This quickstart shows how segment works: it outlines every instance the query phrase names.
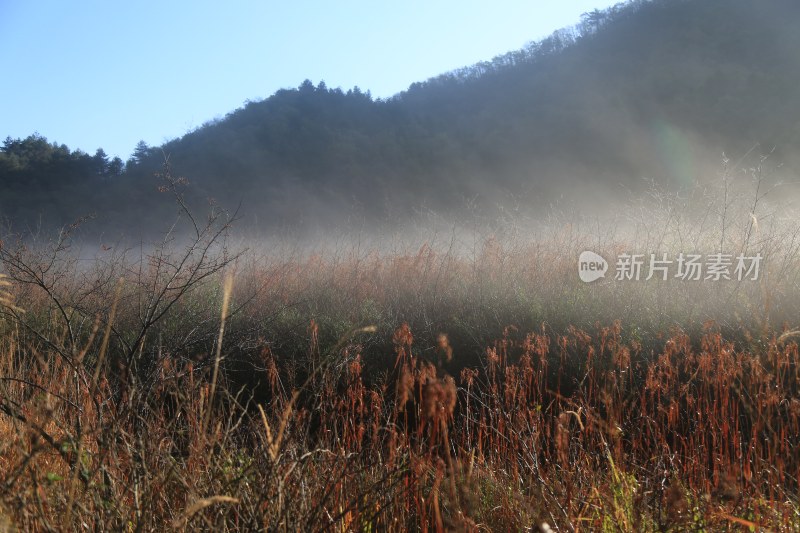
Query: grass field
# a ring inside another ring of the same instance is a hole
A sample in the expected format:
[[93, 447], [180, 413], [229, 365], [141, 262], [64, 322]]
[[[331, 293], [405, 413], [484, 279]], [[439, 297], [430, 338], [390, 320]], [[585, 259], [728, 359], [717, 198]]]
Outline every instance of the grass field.
[[[680, 531], [800, 530], [800, 385], [798, 259], [800, 227], [787, 208], [770, 205], [760, 196], [728, 195], [727, 190], [669, 202], [659, 195], [632, 206], [626, 216], [602, 222], [559, 216], [527, 230], [497, 230], [494, 236], [446, 231], [427, 238], [322, 244], [310, 252], [288, 244], [243, 248], [228, 241], [229, 222], [222, 216], [187, 221], [188, 233], [141, 248], [102, 250], [88, 260], [67, 234], [33, 244], [4, 237], [0, 258], [0, 531], [100, 530], [327, 531]], [[763, 275], [756, 281], [614, 281], [611, 277], [586, 285], [577, 277], [577, 257], [586, 249], [610, 258], [621, 253], [739, 252], [765, 256]]]

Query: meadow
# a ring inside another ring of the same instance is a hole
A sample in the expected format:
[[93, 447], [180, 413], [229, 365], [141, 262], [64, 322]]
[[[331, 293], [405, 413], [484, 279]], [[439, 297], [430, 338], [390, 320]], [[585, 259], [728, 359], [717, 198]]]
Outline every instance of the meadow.
[[[539, 223], [512, 221], [475, 232], [453, 228], [362, 239], [348, 237], [302, 248], [291, 242], [236, 242], [234, 224], [219, 210], [200, 221], [179, 201], [183, 231], [138, 248], [116, 246], [87, 255], [67, 228], [51, 239], [2, 238], [0, 260], [0, 531], [122, 530], [303, 531], [800, 531], [800, 372], [798, 296], [800, 225], [791, 206], [771, 200], [776, 194], [756, 180], [741, 190], [697, 188], [680, 197], [657, 193], [630, 203], [623, 215], [598, 219], [556, 213]], [[613, 280], [613, 265], [605, 279], [583, 284], [577, 277], [577, 257], [586, 249], [610, 259], [622, 253], [761, 253], [766, 260], [758, 280]]]

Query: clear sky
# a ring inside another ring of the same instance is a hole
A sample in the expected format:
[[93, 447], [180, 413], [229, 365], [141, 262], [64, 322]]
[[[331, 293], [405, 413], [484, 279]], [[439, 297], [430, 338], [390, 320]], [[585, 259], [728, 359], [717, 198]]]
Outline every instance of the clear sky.
[[559, 28], [577, 23], [581, 13], [617, 3], [604, 0], [411, 0], [388, 2], [357, 0], [319, 1], [123, 0], [0, 0], [0, 137], [24, 137], [36, 131], [53, 141], [92, 153], [99, 147], [126, 160], [140, 139], [155, 146], [242, 106], [246, 100], [264, 99], [280, 88], [296, 87], [306, 78], [345, 90], [356, 85], [378, 97], [387, 97], [407, 88], [412, 83], [516, 49]]

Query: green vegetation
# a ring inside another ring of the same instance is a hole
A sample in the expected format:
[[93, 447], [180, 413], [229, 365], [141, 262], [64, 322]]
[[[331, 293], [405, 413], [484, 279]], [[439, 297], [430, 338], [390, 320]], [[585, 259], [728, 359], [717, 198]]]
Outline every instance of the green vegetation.
[[152, 178], [168, 156], [173, 167], [192, 179], [186, 198], [196, 207], [210, 197], [231, 209], [242, 202], [243, 222], [256, 229], [322, 225], [354, 218], [393, 225], [417, 209], [449, 214], [462, 211], [468, 202], [493, 215], [496, 202], [509, 209], [546, 207], [564, 193], [609, 203], [626, 190], [641, 191], [643, 177], [674, 189], [715, 174], [723, 151], [735, 159], [755, 147], [752, 154], [771, 153], [789, 175], [798, 168], [800, 58], [797, 28], [800, 6], [790, 0], [638, 0], [586, 14], [580, 24], [505, 55], [419, 83], [391, 98], [379, 101], [357, 88], [345, 91], [306, 81], [296, 89], [283, 89], [263, 101], [255, 101], [157, 148], [140, 143], [120, 176], [120, 162], [52, 146], [40, 137], [6, 141], [0, 152], [0, 214], [21, 225], [39, 221], [39, 214], [59, 227], [89, 213], [99, 216], [105, 236], [120, 230], [157, 229], [170, 213], [154, 192], [161, 182]]

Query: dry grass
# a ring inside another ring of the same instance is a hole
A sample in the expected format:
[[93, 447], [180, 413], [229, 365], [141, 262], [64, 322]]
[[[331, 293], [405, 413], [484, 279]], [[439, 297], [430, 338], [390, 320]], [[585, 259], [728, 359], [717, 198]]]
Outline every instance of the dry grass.
[[[451, 336], [441, 331], [420, 343], [407, 323], [399, 325], [388, 337], [388, 358], [375, 356], [382, 330], [358, 329], [329, 347], [320, 343], [320, 325], [313, 321], [305, 331], [304, 360], [281, 356], [277, 343], [255, 335], [248, 320], [229, 317], [228, 306], [236, 306], [229, 281], [221, 296], [222, 318], [208, 359], [195, 361], [172, 351], [165, 326], [141, 357], [150, 358], [151, 374], [131, 374], [124, 366], [121, 324], [130, 319], [130, 297], [108, 278], [112, 298], [104, 328], [102, 315], [85, 327], [78, 357], [67, 350], [68, 326], [40, 308], [46, 300], [28, 299], [24, 316], [7, 299], [0, 362], [2, 501], [7, 518], [21, 529], [142, 529], [289, 530], [522, 529], [536, 522], [567, 530], [682, 530], [689, 527], [736, 528], [744, 524], [777, 529], [798, 527], [797, 482], [800, 466], [795, 451], [800, 441], [800, 363], [793, 330], [743, 332], [736, 340], [725, 339], [718, 324], [709, 321], [695, 337], [676, 327], [645, 349], [635, 324], [628, 330], [620, 322], [584, 329], [572, 326], [560, 331], [544, 324], [530, 332], [507, 326], [472, 365], [451, 343]], [[359, 285], [382, 272], [427, 283], [424, 272], [440, 259], [425, 249], [414, 257], [390, 258], [369, 268], [360, 265]], [[249, 352], [262, 385], [243, 391], [222, 353]], [[462, 274], [437, 279], [443, 288], [466, 275], [464, 266], [448, 259], [446, 268]], [[328, 280], [353, 279], [340, 263]], [[44, 335], [30, 315], [49, 317]], [[238, 343], [223, 349], [223, 330]], [[309, 284], [312, 271], [292, 267], [292, 277], [303, 271]]]
[[[24, 530], [423, 531], [573, 531], [800, 530], [800, 357], [796, 331], [782, 322], [798, 316], [796, 225], [747, 215], [737, 218], [726, 208], [725, 232], [716, 226], [696, 234], [689, 216], [658, 218], [668, 210], [647, 210], [647, 220], [604, 234], [583, 232], [573, 225], [555, 224], [528, 239], [433, 240], [419, 249], [324, 251], [317, 253], [230, 254], [214, 232], [201, 228], [186, 249], [166, 241], [148, 255], [99, 257], [88, 265], [78, 262], [62, 239], [52, 246], [0, 248], [0, 396], [0, 529]], [[580, 284], [574, 263], [581, 250], [679, 250], [689, 242], [695, 251], [710, 246], [764, 253], [770, 260], [769, 276], [754, 284], [616, 283]], [[221, 276], [236, 268], [235, 284]]]
[[[331, 364], [293, 389], [282, 370], [271, 399], [250, 403], [230, 390], [219, 389], [224, 398], [207, 414], [211, 383], [189, 365], [163, 363], [161, 382], [135, 410], [104, 379], [94, 402], [79, 386], [74, 390], [59, 359], [18, 349], [17, 380], [2, 382], [2, 500], [6, 518], [24, 530], [89, 528], [98, 529], [330, 530], [405, 530], [412, 527], [435, 530], [519, 530], [538, 522], [569, 530], [684, 530], [689, 528], [736, 529], [743, 524], [776, 530], [797, 528], [800, 421], [800, 358], [797, 344], [772, 337], [758, 353], [726, 341], [711, 323], [697, 340], [676, 329], [655, 355], [643, 354], [637, 344], [622, 341], [623, 326], [617, 323], [590, 333], [574, 329], [562, 335], [546, 329], [524, 335], [512, 330], [486, 350], [482, 368], [463, 368], [457, 381], [425, 359], [405, 325], [394, 333], [396, 365], [383, 383], [365, 384], [358, 344], [348, 344], [332, 355], [350, 362], [338, 372]], [[203, 432], [203, 418], [210, 417], [209, 431]]]

